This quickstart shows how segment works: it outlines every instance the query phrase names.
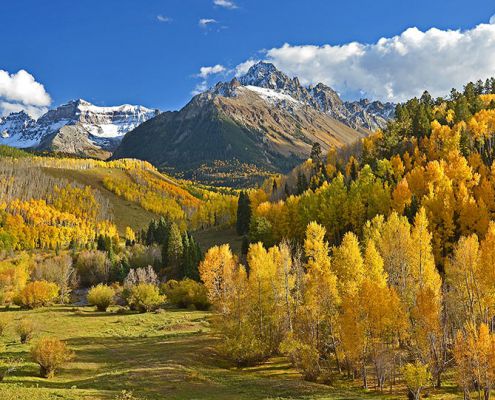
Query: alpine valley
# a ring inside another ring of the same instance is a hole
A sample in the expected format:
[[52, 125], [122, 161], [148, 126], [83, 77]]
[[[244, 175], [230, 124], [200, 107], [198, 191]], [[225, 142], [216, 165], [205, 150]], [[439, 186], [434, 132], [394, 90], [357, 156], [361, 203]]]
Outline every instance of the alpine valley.
[[313, 144], [317, 141], [325, 152], [332, 148], [353, 143], [378, 128], [383, 128], [394, 115], [395, 104], [365, 100], [344, 102], [333, 89], [323, 84], [306, 87], [301, 84], [298, 78], [290, 78], [270, 63], [260, 62], [251, 67], [246, 74], [229, 82], [220, 82], [210, 89], [193, 97], [191, 101], [179, 111], [160, 112], [140, 106], [125, 105], [113, 107], [99, 107], [82, 100], [75, 100], [51, 110], [36, 120], [23, 112], [13, 113], [0, 119], [0, 144], [23, 148], [98, 158], [135, 158], [149, 161], [157, 167], [177, 176], [214, 184], [231, 184], [240, 186], [253, 183], [272, 173], [286, 173], [308, 157]]

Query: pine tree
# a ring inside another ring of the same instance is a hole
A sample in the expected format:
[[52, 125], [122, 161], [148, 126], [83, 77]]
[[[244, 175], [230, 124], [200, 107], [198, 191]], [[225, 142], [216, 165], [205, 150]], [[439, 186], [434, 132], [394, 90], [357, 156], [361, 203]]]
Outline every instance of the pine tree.
[[183, 252], [183, 248], [182, 235], [176, 223], [172, 223], [170, 227], [169, 237], [168, 241], [167, 250], [167, 266], [170, 271], [171, 275], [176, 278], [180, 277], [180, 268], [182, 257]]
[[236, 228], [238, 235], [246, 235], [249, 231], [249, 227], [251, 219], [251, 204], [249, 196], [246, 192], [242, 191], [239, 196], [238, 200], [237, 219]]

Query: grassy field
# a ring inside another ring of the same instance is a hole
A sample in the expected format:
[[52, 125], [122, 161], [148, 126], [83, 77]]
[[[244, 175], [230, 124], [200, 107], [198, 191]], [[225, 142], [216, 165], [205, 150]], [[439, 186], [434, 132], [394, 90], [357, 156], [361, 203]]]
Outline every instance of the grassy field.
[[[22, 357], [25, 361], [20, 368], [0, 383], [0, 399], [64, 399], [69, 400], [112, 399], [123, 390], [131, 390], [138, 398], [147, 399], [348, 399], [380, 398], [395, 399], [405, 399], [403, 388], [392, 394], [381, 394], [373, 390], [366, 392], [358, 388], [359, 383], [338, 382], [332, 386], [304, 382], [282, 357], [273, 359], [258, 367], [239, 369], [232, 366], [216, 354], [214, 347], [217, 339], [210, 333], [208, 320], [210, 316], [207, 312], [167, 310], [160, 313], [140, 314], [118, 314], [115, 308], [106, 313], [99, 313], [88, 307], [59, 306], [31, 311], [4, 311], [14, 321], [0, 342], [2, 358], [11, 356]], [[20, 344], [14, 330], [15, 321], [26, 317], [35, 321], [39, 330], [32, 342], [44, 335], [53, 335], [64, 339], [75, 352], [75, 360], [60, 370], [55, 378], [49, 380], [38, 378], [38, 366], [30, 361], [29, 352], [30, 344]], [[430, 398], [443, 399], [459, 398], [445, 390], [436, 397], [430, 392]]]

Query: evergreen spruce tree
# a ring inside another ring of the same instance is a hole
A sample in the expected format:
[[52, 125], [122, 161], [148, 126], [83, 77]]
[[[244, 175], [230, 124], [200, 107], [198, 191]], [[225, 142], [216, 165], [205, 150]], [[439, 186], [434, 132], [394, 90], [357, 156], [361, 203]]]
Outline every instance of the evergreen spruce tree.
[[239, 235], [244, 235], [248, 233], [251, 219], [251, 206], [249, 196], [246, 192], [242, 191], [239, 196], [238, 202], [237, 217], [236, 230]]
[[180, 268], [182, 259], [183, 251], [183, 247], [182, 236], [180, 231], [176, 223], [172, 223], [170, 226], [167, 249], [167, 267], [171, 270], [171, 275], [175, 278], [180, 278]]

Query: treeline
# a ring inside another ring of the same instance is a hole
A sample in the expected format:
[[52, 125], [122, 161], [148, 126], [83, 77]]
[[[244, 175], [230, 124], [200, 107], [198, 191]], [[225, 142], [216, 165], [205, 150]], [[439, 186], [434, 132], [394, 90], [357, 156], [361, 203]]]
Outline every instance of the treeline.
[[[87, 243], [73, 241], [69, 246], [69, 250], [64, 250], [60, 247], [51, 247], [55, 251], [33, 253], [23, 252], [10, 252], [3, 250], [0, 260], [0, 304], [11, 304], [30, 282], [44, 281], [55, 284], [57, 289], [52, 291], [53, 295], [50, 301], [60, 296], [59, 300], [63, 302], [68, 301], [71, 290], [77, 288], [87, 288], [102, 284], [112, 284], [121, 285], [134, 281], [158, 286], [162, 282], [168, 281], [199, 280], [198, 266], [203, 256], [200, 248], [191, 233], [181, 230], [175, 222], [163, 218], [149, 222], [149, 227], [136, 234], [130, 228], [126, 229], [126, 243], [121, 241], [115, 231], [106, 232], [102, 230], [95, 238], [94, 234]], [[46, 241], [54, 241], [60, 236], [47, 234]], [[38, 236], [39, 240], [43, 243], [44, 236]], [[28, 207], [29, 211], [40, 207]], [[38, 230], [38, 235], [42, 234], [45, 230]]]

